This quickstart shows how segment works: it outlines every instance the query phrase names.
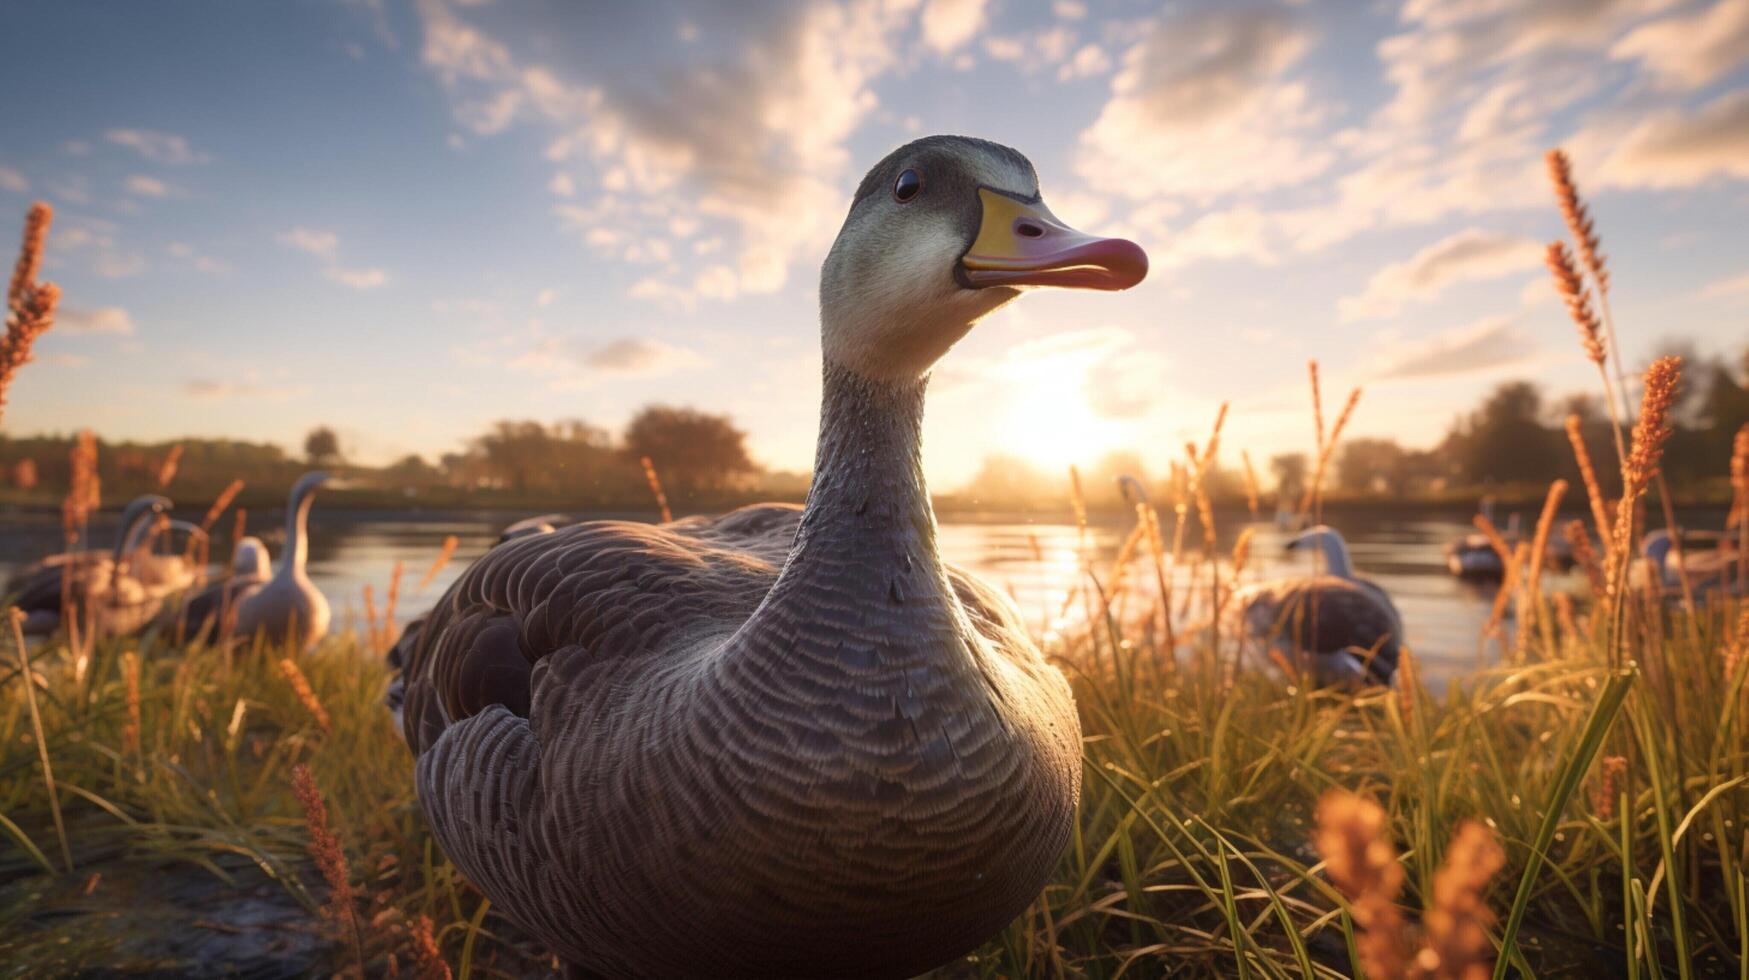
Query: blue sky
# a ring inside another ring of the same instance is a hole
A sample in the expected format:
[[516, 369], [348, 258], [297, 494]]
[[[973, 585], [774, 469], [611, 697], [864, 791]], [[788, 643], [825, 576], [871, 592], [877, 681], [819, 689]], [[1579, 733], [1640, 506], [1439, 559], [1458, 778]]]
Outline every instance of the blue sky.
[[333, 424], [361, 460], [446, 452], [496, 418], [580, 418], [615, 429], [647, 401], [682, 403], [734, 415], [767, 465], [804, 470], [811, 459], [818, 391], [817, 270], [861, 171], [895, 145], [924, 132], [961, 132], [1006, 141], [1034, 159], [1055, 212], [1090, 231], [1130, 235], [1149, 249], [1155, 268], [1144, 285], [1122, 295], [1032, 294], [982, 325], [939, 366], [926, 438], [930, 475], [951, 486], [989, 452], [1018, 452], [1053, 466], [1133, 446], [1158, 470], [1231, 399], [1227, 444], [1264, 455], [1310, 443], [1304, 361], [1320, 359], [1330, 401], [1356, 383], [1367, 390], [1350, 432], [1428, 444], [1494, 383], [1529, 376], [1559, 394], [1593, 381], [1541, 268], [1541, 244], [1561, 233], [1540, 161], [1547, 146], [1566, 145], [1602, 228], [1626, 359], [1639, 364], [1664, 338], [1691, 338], [1705, 354], [1749, 339], [1749, 3], [1665, 0], [1222, 4], [973, 0], [641, 4], [309, 1], [283, 4], [10, 3], [0, 38], [0, 213], [19, 217], [34, 197], [57, 205], [47, 274], [64, 287], [66, 313], [8, 397], [11, 433], [91, 427], [112, 438], [230, 435], [297, 445], [313, 424]]

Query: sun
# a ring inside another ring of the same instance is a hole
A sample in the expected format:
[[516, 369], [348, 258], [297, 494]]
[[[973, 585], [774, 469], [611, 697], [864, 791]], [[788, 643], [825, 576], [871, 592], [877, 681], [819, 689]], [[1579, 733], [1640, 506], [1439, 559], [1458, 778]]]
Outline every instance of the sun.
[[1011, 393], [1002, 424], [1002, 444], [1008, 453], [1049, 469], [1062, 469], [1072, 464], [1091, 464], [1114, 447], [1118, 434], [1114, 422], [1098, 415], [1086, 401], [1083, 373], [1077, 372], [1041, 373], [1028, 378]]

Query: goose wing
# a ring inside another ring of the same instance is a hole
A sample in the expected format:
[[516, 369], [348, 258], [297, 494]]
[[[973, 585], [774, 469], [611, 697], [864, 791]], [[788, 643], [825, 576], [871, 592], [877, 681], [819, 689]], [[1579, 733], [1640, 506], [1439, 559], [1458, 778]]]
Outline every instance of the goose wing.
[[660, 526], [618, 521], [585, 522], [550, 533], [514, 538], [492, 549], [463, 574], [427, 616], [410, 626], [390, 658], [401, 671], [400, 696], [404, 734], [416, 753], [429, 749], [448, 726], [498, 703], [515, 716], [528, 717], [534, 667], [562, 649], [578, 669], [603, 659], [659, 655], [696, 637], [729, 633], [751, 614], [776, 578], [800, 520], [799, 507], [760, 504], [713, 519], [691, 518]]
[[1313, 655], [1330, 655], [1352, 650], [1376, 652], [1367, 670], [1378, 679], [1389, 681], [1398, 661], [1402, 624], [1393, 603], [1375, 584], [1329, 576], [1317, 576], [1267, 583], [1238, 592], [1232, 601], [1247, 637], [1256, 642], [1279, 643]]

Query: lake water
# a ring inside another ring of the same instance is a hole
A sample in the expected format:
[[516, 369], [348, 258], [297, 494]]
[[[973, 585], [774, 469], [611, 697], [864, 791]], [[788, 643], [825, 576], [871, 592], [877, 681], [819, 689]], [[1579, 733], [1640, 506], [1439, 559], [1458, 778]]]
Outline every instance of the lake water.
[[[401, 621], [429, 606], [461, 571], [495, 542], [501, 527], [525, 515], [487, 512], [411, 513], [323, 510], [319, 502], [312, 521], [309, 575], [331, 600], [339, 628], [362, 615], [362, 589], [370, 584], [380, 607], [396, 561], [405, 568], [397, 619]], [[1436, 516], [1332, 518], [1332, 523], [1347, 536], [1357, 570], [1390, 591], [1402, 613], [1409, 642], [1428, 682], [1437, 684], [1490, 661], [1498, 652], [1480, 637], [1493, 603], [1494, 587], [1461, 581], [1447, 573], [1442, 550], [1446, 543], [1470, 531], [1469, 513]], [[941, 523], [940, 546], [946, 559], [979, 574], [1012, 595], [1029, 623], [1039, 628], [1058, 627], [1083, 615], [1084, 554], [1090, 555], [1102, 583], [1109, 581], [1112, 560], [1129, 528], [1116, 520], [1094, 523], [1084, 535], [1072, 522], [1047, 518], [967, 519], [946, 515]], [[59, 547], [59, 529], [42, 515], [0, 512], [0, 575]], [[1268, 523], [1256, 525], [1245, 581], [1311, 572], [1311, 556], [1283, 548], [1291, 535]], [[450, 534], [460, 541], [454, 558], [426, 589], [416, 587]], [[249, 529], [267, 539], [277, 558], [281, 539], [277, 525], [263, 520]], [[1225, 555], [1243, 524], [1230, 520], [1217, 545]], [[1151, 558], [1134, 566], [1144, 583], [1156, 582]], [[110, 528], [98, 522], [91, 531], [96, 542], [111, 541]], [[1570, 576], [1552, 576], [1550, 584], [1558, 589], [1576, 584]], [[1189, 579], [1188, 567], [1174, 577], [1180, 595]], [[1193, 523], [1186, 552], [1197, 535]]]

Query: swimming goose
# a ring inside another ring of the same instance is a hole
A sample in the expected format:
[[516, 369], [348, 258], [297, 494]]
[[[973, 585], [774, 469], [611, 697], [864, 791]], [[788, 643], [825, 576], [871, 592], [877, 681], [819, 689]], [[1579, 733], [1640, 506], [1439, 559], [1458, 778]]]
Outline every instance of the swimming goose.
[[288, 497], [284, 547], [278, 568], [270, 578], [235, 597], [236, 608], [233, 635], [244, 638], [262, 635], [274, 644], [286, 644], [294, 649], [309, 650], [327, 633], [330, 622], [330, 608], [325, 596], [309, 579], [305, 570], [308, 547], [307, 525], [315, 489], [330, 479], [328, 472], [305, 473], [293, 486]]
[[273, 575], [268, 551], [261, 539], [247, 535], [235, 544], [228, 574], [207, 583], [180, 602], [168, 624], [183, 638], [191, 642], [223, 633], [219, 628], [236, 608], [240, 598], [267, 583]]
[[1246, 652], [1276, 651], [1319, 686], [1350, 686], [1391, 683], [1404, 633], [1401, 616], [1385, 590], [1355, 573], [1345, 539], [1334, 529], [1320, 524], [1302, 533], [1287, 544], [1291, 550], [1317, 548], [1324, 571], [1307, 576], [1284, 578], [1239, 589], [1229, 601]]
[[89, 608], [105, 636], [130, 633], [148, 623], [159, 608], [164, 593], [144, 587], [129, 571], [140, 546], [160, 517], [172, 507], [170, 499], [151, 493], [128, 502], [118, 520], [112, 549], [90, 549], [51, 556], [15, 574], [7, 587], [14, 605], [27, 615], [22, 629], [29, 635], [48, 635], [60, 628], [63, 599], [80, 608]]
[[577, 969], [610, 976], [907, 977], [962, 955], [1019, 915], [1041, 890], [1068, 839], [1080, 784], [1079, 726], [1067, 682], [1036, 650], [1011, 603], [996, 590], [941, 561], [919, 450], [928, 369], [980, 319], [1034, 285], [1124, 289], [1144, 278], [1147, 258], [1132, 242], [1086, 236], [1062, 224], [1041, 201], [1034, 167], [1015, 150], [973, 138], [929, 137], [899, 148], [867, 173], [821, 272], [823, 398], [814, 479], [805, 507], [761, 505], [658, 525], [598, 520], [503, 543], [468, 568], [431, 613], [404, 663], [404, 734], [417, 755], [417, 794], [442, 849], [499, 910]]

